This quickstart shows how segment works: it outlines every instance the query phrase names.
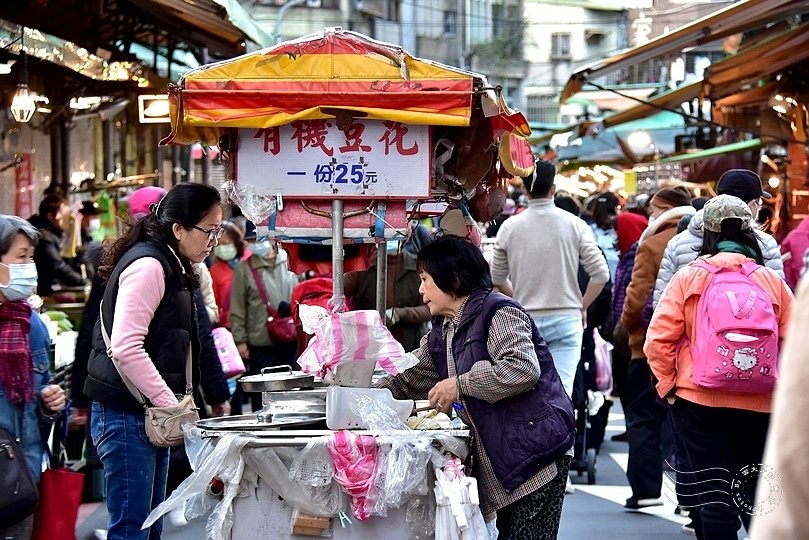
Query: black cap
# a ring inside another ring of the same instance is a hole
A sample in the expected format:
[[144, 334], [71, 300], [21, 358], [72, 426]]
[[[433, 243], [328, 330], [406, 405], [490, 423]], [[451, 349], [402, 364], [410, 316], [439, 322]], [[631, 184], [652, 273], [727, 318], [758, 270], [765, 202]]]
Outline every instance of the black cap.
[[82, 206], [79, 212], [83, 215], [88, 216], [92, 216], [102, 214], [98, 206], [94, 201], [87, 200], [82, 202]]
[[769, 199], [773, 196], [762, 189], [761, 180], [759, 176], [751, 170], [745, 169], [732, 169], [727, 171], [719, 178], [717, 186], [717, 194], [722, 194], [731, 195], [739, 198], [745, 202], [749, 202], [759, 198]]

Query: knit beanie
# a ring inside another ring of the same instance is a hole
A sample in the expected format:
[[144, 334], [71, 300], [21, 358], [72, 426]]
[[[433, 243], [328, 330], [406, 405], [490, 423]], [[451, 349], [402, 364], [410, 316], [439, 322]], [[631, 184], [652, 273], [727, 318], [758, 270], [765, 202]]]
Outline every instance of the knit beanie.
[[682, 206], [690, 206], [692, 197], [690, 193], [684, 186], [678, 186], [671, 188], [664, 188], [656, 192], [651, 201], [651, 204], [658, 206], [677, 207]]

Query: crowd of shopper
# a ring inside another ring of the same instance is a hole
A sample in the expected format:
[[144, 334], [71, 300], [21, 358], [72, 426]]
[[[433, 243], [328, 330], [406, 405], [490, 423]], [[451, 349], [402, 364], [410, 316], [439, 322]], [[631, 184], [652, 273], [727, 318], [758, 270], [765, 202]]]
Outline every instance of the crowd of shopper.
[[[605, 191], [583, 200], [555, 190], [556, 168], [542, 159], [510, 194], [502, 213], [490, 222], [491, 270], [480, 249], [468, 240], [413, 224], [402, 238], [388, 242], [385, 325], [420, 362], [413, 368], [381, 383], [398, 397], [423, 398], [443, 412], [455, 409], [472, 430], [483, 514], [496, 517], [501, 538], [556, 538], [569, 471], [579, 457], [576, 414], [597, 417], [606, 399], [621, 398], [627, 431], [614, 439], [628, 441], [629, 511], [660, 505], [664, 467], [676, 468], [678, 485], [706, 484], [711, 490], [678, 489], [678, 511], [691, 519], [685, 528], [701, 539], [735, 539], [740, 526], [750, 529], [752, 515], [718, 492], [745, 466], [767, 462], [797, 478], [804, 470], [787, 457], [798, 452], [784, 417], [806, 400], [801, 388], [804, 348], [794, 344], [793, 293], [809, 261], [807, 228], [803, 223], [780, 243], [756, 224], [758, 212], [770, 197], [753, 171], [734, 168], [717, 179], [716, 196], [707, 200], [676, 184], [630, 200]], [[125, 383], [122, 373], [151, 405], [172, 406], [190, 383], [204, 415], [240, 414], [261, 408], [260, 396], [249, 402], [224, 376], [213, 343], [212, 328], [227, 329], [250, 375], [267, 366], [294, 365], [301, 343], [279, 340], [268, 332], [267, 317], [290, 314], [296, 289], [308, 276], [289, 271], [287, 252], [237, 215], [225, 220], [222, 198], [215, 189], [190, 182], [171, 189], [145, 188], [130, 196], [130, 219], [122, 235], [78, 271], [60, 253], [67, 203], [57, 195], [46, 196], [31, 221], [0, 215], [0, 412], [0, 427], [21, 437], [32, 474], [38, 477], [43, 449], [39, 426], [65, 407], [66, 395], [58, 385], [49, 384], [47, 330], [27, 299], [34, 290], [46, 294], [93, 279], [73, 364], [71, 401], [88, 426], [88, 452], [104, 470], [109, 538], [160, 538], [161, 521], [141, 532], [145, 518], [190, 471], [184, 454], [151, 445], [144, 433], [142, 406]], [[376, 264], [344, 276], [345, 292], [352, 309], [376, 309]], [[592, 369], [595, 333], [613, 343], [613, 396], [600, 394]], [[753, 537], [807, 530], [799, 504], [787, 503], [788, 519], [754, 519]], [[92, 203], [82, 205], [82, 238], [90, 246], [96, 211]], [[547, 410], [554, 411], [554, 429], [536, 436], [520, 422], [548, 423]], [[13, 539], [30, 537], [30, 516], [4, 532]], [[753, 502], [757, 485], [754, 474], [743, 495]], [[193, 380], [186, 380], [185, 360], [191, 351]], [[801, 489], [788, 483], [785, 489], [804, 502]], [[723, 474], [700, 478], [704, 470], [722, 470]], [[794, 311], [801, 318], [805, 306], [799, 300]]]

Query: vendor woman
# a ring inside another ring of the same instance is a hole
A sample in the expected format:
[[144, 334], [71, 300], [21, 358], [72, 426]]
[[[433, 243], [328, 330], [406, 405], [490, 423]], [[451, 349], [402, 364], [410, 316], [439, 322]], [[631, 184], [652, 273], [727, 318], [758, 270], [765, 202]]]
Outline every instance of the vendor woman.
[[473, 432], [474, 459], [473, 474], [478, 479], [481, 505], [485, 517], [496, 511], [500, 539], [556, 539], [574, 438], [574, 425], [572, 405], [555, 370], [551, 355], [531, 318], [519, 304], [506, 296], [493, 292], [489, 268], [479, 249], [464, 239], [446, 235], [422, 249], [417, 264], [421, 281], [419, 290], [433, 317], [433, 328], [414, 353], [420, 360], [417, 365], [398, 375], [380, 381], [379, 386], [390, 388], [395, 398], [428, 399], [437, 410], [448, 413], [455, 408]]

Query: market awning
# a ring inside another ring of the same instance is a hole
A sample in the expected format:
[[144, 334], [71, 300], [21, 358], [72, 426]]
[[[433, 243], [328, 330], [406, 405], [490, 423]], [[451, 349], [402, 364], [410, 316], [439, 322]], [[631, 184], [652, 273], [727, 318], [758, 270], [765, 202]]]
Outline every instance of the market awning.
[[603, 119], [602, 123], [606, 127], [612, 127], [632, 121], [647, 117], [658, 113], [662, 110], [679, 108], [682, 103], [692, 100], [699, 96], [702, 86], [702, 79], [695, 82], [660, 94], [649, 99], [644, 103], [640, 103], [628, 109], [616, 113]]
[[273, 43], [270, 38], [236, 1], [214, 0], [65, 0], [46, 2], [35, 2], [28, 0], [3, 0], [0, 4], [0, 17], [16, 24], [42, 31], [72, 42], [92, 52], [102, 49], [115, 53], [122, 44], [137, 43], [150, 47], [183, 48], [189, 46], [197, 52], [206, 47], [210, 56], [216, 58], [235, 56], [249, 50], [245, 45], [254, 42], [260, 47]]
[[806, 2], [802, 0], [746, 0], [732, 5], [652, 40], [647, 43], [577, 69], [570, 77], [561, 95], [562, 104], [571, 96], [581, 90], [586, 81], [600, 77], [608, 73], [668, 54], [677, 53], [686, 48], [713, 42], [737, 33], [760, 27], [806, 10]]
[[314, 34], [229, 60], [201, 67], [188, 73], [169, 91], [172, 110], [172, 132], [162, 143], [186, 144], [199, 140], [216, 145], [223, 128], [271, 128], [299, 120], [330, 119], [338, 115], [425, 125], [468, 126], [472, 115], [473, 95], [480, 95], [483, 111], [494, 127], [528, 136], [531, 132], [522, 114], [509, 110], [488, 85], [484, 76], [414, 57], [397, 46], [378, 42], [357, 33], [339, 30]]
[[752, 150], [756, 150], [762, 146], [762, 142], [760, 138], [757, 138], [749, 140], [723, 145], [708, 149], [695, 152], [671, 156], [659, 160], [660, 163], [686, 163], [698, 161], [717, 156], [737, 153]]
[[777, 74], [786, 68], [809, 58], [809, 24], [804, 24], [793, 29], [759, 43], [710, 66], [705, 75], [706, 94], [714, 98], [722, 97], [735, 93], [739, 88], [756, 83], [765, 76]]

